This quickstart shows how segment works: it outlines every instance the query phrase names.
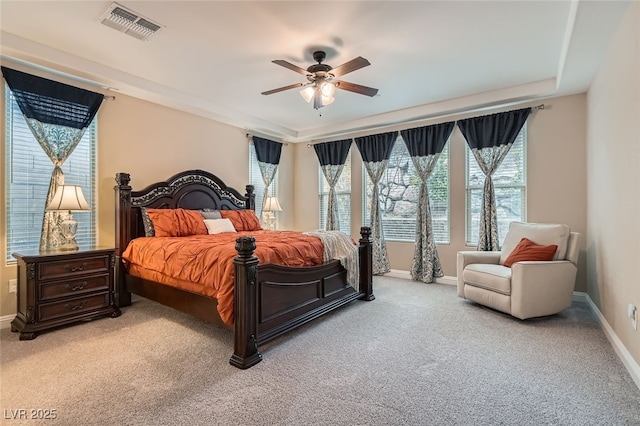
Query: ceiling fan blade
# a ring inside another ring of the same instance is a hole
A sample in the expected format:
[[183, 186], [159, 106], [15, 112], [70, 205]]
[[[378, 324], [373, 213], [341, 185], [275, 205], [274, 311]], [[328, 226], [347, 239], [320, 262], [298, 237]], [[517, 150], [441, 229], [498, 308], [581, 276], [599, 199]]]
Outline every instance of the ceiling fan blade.
[[289, 69], [306, 76], [306, 75], [310, 74], [307, 70], [299, 67], [284, 60], [273, 60], [272, 62], [275, 64], [282, 66]]
[[351, 60], [333, 69], [329, 72], [336, 77], [342, 76], [346, 74], [370, 65], [370, 63], [367, 59], [360, 57]]
[[263, 95], [268, 95], [272, 94], [291, 89], [304, 86], [308, 84], [309, 83], [296, 83], [294, 84], [274, 89], [260, 93]]
[[347, 82], [343, 81], [335, 82], [335, 86], [340, 89], [345, 90], [364, 95], [372, 97], [378, 93], [378, 89], [373, 88], [357, 84]]

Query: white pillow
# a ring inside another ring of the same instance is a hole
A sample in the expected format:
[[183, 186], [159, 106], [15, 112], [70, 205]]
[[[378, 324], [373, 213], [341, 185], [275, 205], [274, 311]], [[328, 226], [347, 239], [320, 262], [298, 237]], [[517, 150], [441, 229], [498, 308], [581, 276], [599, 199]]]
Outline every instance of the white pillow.
[[226, 232], [236, 232], [236, 231], [232, 223], [229, 219], [204, 219], [204, 222], [207, 228], [209, 234], [216, 234]]

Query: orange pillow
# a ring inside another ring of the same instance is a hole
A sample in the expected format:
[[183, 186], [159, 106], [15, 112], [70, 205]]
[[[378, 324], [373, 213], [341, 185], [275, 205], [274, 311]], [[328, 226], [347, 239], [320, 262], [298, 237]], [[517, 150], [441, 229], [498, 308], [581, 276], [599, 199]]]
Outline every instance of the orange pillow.
[[522, 238], [518, 244], [508, 256], [503, 265], [509, 267], [514, 263], [524, 261], [551, 261], [558, 247], [557, 245], [549, 245], [545, 246], [536, 244], [532, 241], [526, 238]]
[[256, 231], [262, 229], [258, 218], [256, 215], [254, 210], [219, 210], [223, 218], [230, 219], [234, 227], [238, 232], [243, 231]]
[[180, 209], [147, 209], [147, 213], [154, 226], [155, 236], [160, 237], [176, 237], [194, 235], [207, 235], [208, 233], [203, 217], [198, 211], [192, 210]]

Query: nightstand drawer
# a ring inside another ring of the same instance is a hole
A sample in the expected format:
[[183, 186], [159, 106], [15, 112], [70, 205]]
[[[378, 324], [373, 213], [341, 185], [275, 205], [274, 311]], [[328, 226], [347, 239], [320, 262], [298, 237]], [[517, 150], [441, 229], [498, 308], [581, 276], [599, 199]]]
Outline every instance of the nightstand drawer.
[[110, 278], [108, 274], [103, 274], [101, 275], [97, 275], [79, 278], [74, 280], [69, 280], [53, 282], [44, 282], [40, 284], [40, 300], [45, 301], [57, 298], [75, 295], [81, 295], [90, 292], [94, 292], [100, 290], [109, 290]]
[[59, 261], [43, 262], [38, 264], [38, 280], [62, 278], [66, 278], [72, 275], [89, 274], [108, 271], [110, 267], [110, 256], [106, 255], [100, 255], [98, 256], [87, 256], [82, 258]]
[[103, 293], [81, 298], [69, 299], [54, 303], [43, 304], [39, 305], [39, 321], [46, 321], [70, 315], [76, 316], [84, 312], [90, 311], [109, 306], [109, 295], [108, 291]]

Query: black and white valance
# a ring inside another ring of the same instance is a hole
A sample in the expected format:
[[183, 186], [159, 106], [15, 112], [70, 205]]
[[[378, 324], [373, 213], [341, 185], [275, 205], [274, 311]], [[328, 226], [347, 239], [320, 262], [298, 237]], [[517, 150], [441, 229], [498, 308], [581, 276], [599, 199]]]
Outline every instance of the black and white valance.
[[[54, 165], [45, 206], [49, 204], [59, 186], [64, 185], [64, 174], [61, 167], [80, 141], [86, 129], [92, 122], [104, 98], [104, 95], [1, 66], [3, 75], [25, 119], [27, 125], [42, 148]], [[44, 211], [40, 245], [41, 250], [53, 249], [59, 246], [64, 239], [60, 232], [59, 224], [67, 215], [56, 211]]]
[[401, 131], [401, 135], [411, 157], [417, 173], [420, 178], [418, 211], [416, 222], [416, 240], [413, 261], [412, 259], [411, 274], [413, 279], [427, 283], [432, 282], [434, 277], [442, 277], [443, 274], [433, 234], [427, 182], [455, 126], [455, 122], [449, 122]]
[[281, 143], [255, 136], [252, 136], [252, 138], [257, 160], [261, 173], [265, 187], [262, 208], [268, 200], [271, 182], [272, 183], [275, 176], [280, 160], [282, 148], [282, 143]]
[[478, 164], [485, 176], [481, 211], [478, 250], [483, 251], [499, 250], [499, 244], [495, 195], [492, 176], [504, 159], [531, 112], [531, 108], [515, 110], [466, 119], [458, 121], [458, 125], [467, 142]]
[[326, 225], [326, 230], [339, 230], [339, 216], [336, 199], [335, 187], [342, 172], [347, 158], [352, 141], [351, 139], [342, 140], [315, 144], [314, 148], [324, 175], [329, 185], [329, 190]]
[[355, 141], [362, 158], [369, 177], [372, 181], [373, 187], [370, 210], [371, 214], [371, 228], [373, 240], [373, 275], [381, 275], [390, 271], [390, 269], [383, 232], [380, 213], [379, 198], [379, 182], [386, 168], [395, 142], [398, 136], [398, 131], [366, 136], [355, 138]]

